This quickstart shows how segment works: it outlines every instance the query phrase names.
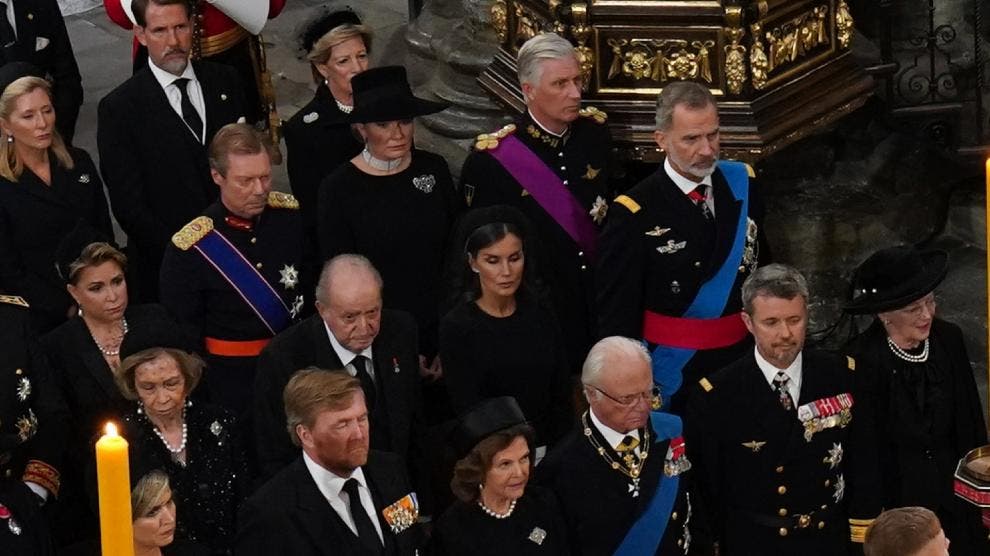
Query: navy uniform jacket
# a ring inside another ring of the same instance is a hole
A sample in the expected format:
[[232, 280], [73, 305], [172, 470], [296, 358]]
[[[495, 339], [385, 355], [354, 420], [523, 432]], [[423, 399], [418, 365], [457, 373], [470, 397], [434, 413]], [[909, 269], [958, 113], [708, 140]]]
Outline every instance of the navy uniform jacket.
[[[646, 509], [664, 471], [665, 456], [671, 439], [653, 443], [640, 478], [641, 495], [633, 497], [630, 492], [630, 479], [619, 471], [612, 469], [591, 443], [580, 424], [554, 447], [536, 469], [536, 483], [554, 492], [562, 510], [572, 556], [610, 556], [617, 549], [631, 526]], [[698, 513], [689, 471], [680, 475], [678, 490], [666, 530], [656, 553], [660, 556], [679, 554], [705, 554], [705, 536]], [[588, 424], [599, 445], [606, 446], [606, 442], [589, 417]], [[614, 451], [611, 455], [613, 460], [622, 460]]]
[[[479, 139], [475, 149], [466, 159], [461, 174], [461, 189], [468, 207], [473, 208], [503, 204], [517, 207], [530, 219], [534, 237], [528, 240], [539, 247], [537, 257], [542, 279], [549, 287], [554, 308], [561, 324], [571, 372], [579, 370], [586, 354], [595, 339], [593, 261], [520, 185], [488, 151], [492, 144]], [[560, 178], [579, 202], [586, 214], [598, 207], [603, 218], [606, 204], [612, 197], [611, 176], [612, 143], [604, 112], [589, 107], [582, 110], [582, 116], [573, 122], [564, 138], [559, 138], [547, 133], [526, 114], [516, 120], [514, 134]]]
[[[679, 318], [695, 298], [700, 287], [716, 273], [729, 253], [737, 228], [742, 203], [735, 200], [720, 170], [712, 175], [715, 209], [714, 233], [697, 206], [673, 183], [661, 166], [656, 172], [619, 197], [611, 205], [601, 240], [597, 274], [597, 297], [600, 337], [617, 335], [642, 339], [643, 315], [646, 310]], [[769, 252], [762, 229], [764, 208], [759, 189], [750, 180], [748, 217], [755, 241], [746, 240], [754, 256], [742, 260], [722, 315], [741, 312], [741, 284], [757, 266], [769, 262]], [[749, 341], [744, 341], [724, 349], [699, 350], [683, 369], [684, 384], [694, 383], [703, 374], [719, 369], [742, 356]], [[680, 413], [686, 389], [682, 389], [674, 399], [674, 413]]]
[[[790, 554], [836, 556], [848, 553], [850, 534], [846, 509], [860, 468], [857, 458], [872, 447], [863, 431], [856, 428], [856, 406], [852, 407], [852, 421], [844, 427], [837, 425], [814, 434], [809, 442], [796, 413], [785, 411], [751, 354], [693, 385], [686, 419], [688, 452], [698, 477], [713, 532], [724, 556], [760, 556], [768, 554]], [[827, 353], [803, 350], [801, 391], [796, 406], [851, 392], [855, 363], [852, 359], [842, 360]]]

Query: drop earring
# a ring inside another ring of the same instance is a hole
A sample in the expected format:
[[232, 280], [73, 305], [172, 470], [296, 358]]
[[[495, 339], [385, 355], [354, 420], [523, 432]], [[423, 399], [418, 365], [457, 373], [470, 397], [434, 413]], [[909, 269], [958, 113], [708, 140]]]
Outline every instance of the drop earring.
[[7, 143], [13, 143], [14, 141], [14, 139], [12, 135], [8, 135], [7, 138]]

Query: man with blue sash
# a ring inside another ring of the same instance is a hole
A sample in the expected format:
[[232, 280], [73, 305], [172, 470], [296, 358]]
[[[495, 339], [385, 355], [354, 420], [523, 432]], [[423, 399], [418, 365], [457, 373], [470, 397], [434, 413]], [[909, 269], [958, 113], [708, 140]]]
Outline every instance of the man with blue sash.
[[599, 233], [607, 208], [607, 201], [613, 197], [610, 181], [612, 143], [605, 113], [593, 107], [581, 108], [581, 93], [584, 82], [574, 47], [565, 39], [550, 32], [529, 39], [520, 49], [518, 55], [518, 73], [527, 110], [511, 124], [497, 131], [480, 135], [463, 166], [461, 190], [468, 208], [502, 204], [518, 207], [532, 223], [539, 249], [537, 260], [541, 261], [541, 280], [549, 286], [551, 300], [563, 332], [569, 367], [576, 375], [589, 348], [596, 338], [595, 328], [593, 272]]
[[582, 372], [583, 391], [590, 407], [582, 414], [580, 424], [556, 445], [536, 469], [536, 482], [554, 491], [562, 510], [572, 554], [589, 556], [610, 555], [628, 556], [708, 554], [711, 547], [691, 481], [691, 464], [687, 456], [680, 417], [661, 411], [679, 380], [667, 375], [657, 384], [651, 372], [650, 355], [640, 341], [622, 337], [608, 337], [591, 347]]
[[800, 555], [805, 556], [836, 556], [858, 552], [871, 516], [865, 513], [869, 491], [879, 484], [867, 455], [876, 446], [865, 420], [861, 421], [852, 389], [856, 365], [855, 359], [804, 348], [807, 320], [808, 287], [804, 278], [795, 268], [773, 263], [756, 269], [741, 287], [745, 325], [756, 341], [748, 354], [728, 366], [686, 386], [689, 396], [685, 424], [690, 456], [706, 515], [722, 556]]
[[165, 253], [161, 271], [161, 302], [203, 342], [202, 347], [208, 366], [204, 379], [210, 400], [238, 414], [247, 410], [251, 402], [257, 356], [272, 338], [299, 318], [307, 304], [308, 292], [312, 291], [309, 269], [303, 267], [305, 258], [298, 204], [292, 195], [271, 191], [271, 164], [267, 137], [245, 124], [228, 124], [218, 132], [210, 146], [210, 161], [213, 180], [220, 187], [220, 199], [175, 234]]
[[[656, 143], [667, 154], [662, 168], [614, 200], [602, 235], [596, 276], [600, 336], [617, 335], [644, 338], [650, 345], [655, 373], [677, 371], [688, 384], [698, 380], [700, 372], [717, 369], [741, 356], [749, 342], [740, 314], [739, 289], [744, 279], [768, 254], [762, 231], [763, 204], [758, 189], [752, 186], [753, 169], [742, 163], [719, 161], [719, 120], [717, 102], [707, 87], [693, 82], [669, 82], [658, 97]], [[674, 398], [671, 411], [681, 415], [684, 403], [683, 395]]]

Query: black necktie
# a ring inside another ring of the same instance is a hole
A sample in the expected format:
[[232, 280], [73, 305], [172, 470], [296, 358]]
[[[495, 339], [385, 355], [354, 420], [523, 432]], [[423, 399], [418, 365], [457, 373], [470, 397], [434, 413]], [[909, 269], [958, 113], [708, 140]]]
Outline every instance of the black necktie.
[[16, 34], [8, 18], [6, 2], [0, 2], [0, 47], [5, 47], [12, 46], [17, 40]]
[[362, 388], [365, 394], [366, 405], [369, 413], [373, 411], [376, 403], [376, 387], [375, 382], [372, 378], [368, 370], [366, 362], [367, 358], [361, 355], [357, 355], [351, 362], [356, 372], [356, 376], [361, 383]]
[[180, 102], [182, 117], [185, 122], [193, 132], [199, 141], [202, 142], [202, 119], [191, 102], [188, 94], [187, 87], [190, 79], [186, 78], [179, 78], [173, 81], [181, 93], [181, 102]]
[[383, 553], [383, 544], [361, 501], [359, 493], [359, 482], [354, 478], [346, 480], [343, 491], [348, 494], [349, 502], [349, 510], [357, 531], [357, 534], [362, 544], [374, 554], [379, 554]]

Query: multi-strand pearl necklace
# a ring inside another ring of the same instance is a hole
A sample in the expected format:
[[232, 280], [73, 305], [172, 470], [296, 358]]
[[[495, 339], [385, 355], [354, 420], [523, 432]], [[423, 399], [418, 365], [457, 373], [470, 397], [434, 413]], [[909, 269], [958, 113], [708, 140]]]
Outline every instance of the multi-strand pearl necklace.
[[496, 519], [505, 519], [511, 516], [516, 506], [516, 500], [511, 501], [507, 510], [505, 513], [499, 513], [489, 508], [485, 505], [479, 496], [478, 505], [484, 513]]
[[923, 349], [921, 353], [917, 355], [913, 355], [900, 348], [889, 336], [887, 339], [887, 343], [894, 355], [901, 359], [911, 363], [919, 363], [927, 361], [929, 354], [929, 339], [926, 338], [923, 343]]
[[120, 349], [123, 339], [129, 331], [128, 323], [124, 317], [122, 320], [122, 333], [118, 338], [114, 338], [112, 341], [117, 343], [115, 348], [105, 346], [96, 340], [96, 339], [91, 330], [91, 336], [94, 342], [103, 355], [107, 357], [117, 357], [120, 353]]
[[153, 431], [162, 442], [168, 451], [172, 454], [173, 458], [176, 458], [186, 449], [188, 436], [188, 429], [185, 417], [185, 411], [183, 410], [182, 436], [180, 445], [177, 448], [173, 448], [156, 425], [152, 424]]

